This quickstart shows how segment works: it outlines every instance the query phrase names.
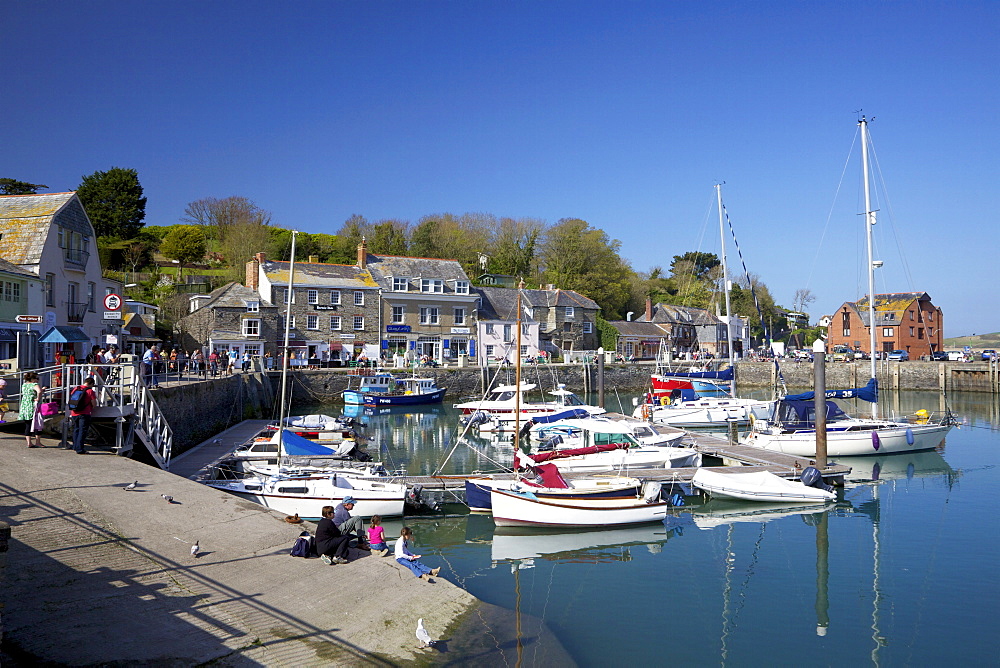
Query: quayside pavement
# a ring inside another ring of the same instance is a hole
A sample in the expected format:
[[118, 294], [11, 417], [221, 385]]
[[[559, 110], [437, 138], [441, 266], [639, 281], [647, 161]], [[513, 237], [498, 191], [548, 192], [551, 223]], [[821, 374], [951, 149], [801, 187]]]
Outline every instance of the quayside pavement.
[[[352, 549], [351, 564], [325, 567], [318, 559], [291, 558], [287, 552], [301, 529], [260, 506], [138, 462], [97, 451], [82, 457], [48, 439], [43, 449], [27, 449], [23, 436], [0, 433], [0, 522], [11, 525], [9, 551], [0, 554], [0, 629], [4, 635], [0, 659], [5, 666], [123, 664], [254, 666], [431, 665], [473, 660], [486, 666], [516, 663], [513, 614], [486, 604], [447, 581], [447, 568], [433, 584], [418, 580], [392, 560]], [[521, 620], [521, 630], [533, 637], [533, 659], [548, 665], [570, 665], [566, 652], [536, 620]], [[436, 648], [420, 649], [414, 634], [418, 617], [440, 643]], [[201, 556], [192, 558], [189, 546], [198, 540]], [[137, 491], [124, 491], [125, 485], [138, 479]], [[160, 494], [173, 496], [170, 504]]]

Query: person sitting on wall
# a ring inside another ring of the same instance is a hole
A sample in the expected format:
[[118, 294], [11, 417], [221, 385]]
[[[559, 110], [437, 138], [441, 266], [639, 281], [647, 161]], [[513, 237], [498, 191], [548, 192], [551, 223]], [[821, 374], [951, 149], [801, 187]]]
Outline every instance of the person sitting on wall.
[[363, 520], [360, 516], [352, 516], [351, 512], [356, 505], [356, 501], [353, 497], [348, 495], [336, 507], [333, 519], [334, 523], [341, 532], [345, 534], [355, 533], [357, 536], [357, 548], [370, 551], [365, 536], [365, 528]]

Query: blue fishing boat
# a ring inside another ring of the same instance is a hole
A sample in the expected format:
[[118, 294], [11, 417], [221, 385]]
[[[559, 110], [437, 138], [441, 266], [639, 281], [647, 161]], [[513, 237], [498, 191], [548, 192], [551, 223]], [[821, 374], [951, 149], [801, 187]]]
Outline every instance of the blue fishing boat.
[[344, 390], [343, 395], [345, 403], [349, 405], [362, 405], [372, 407], [381, 407], [404, 406], [441, 403], [447, 388], [439, 388], [433, 378], [420, 378], [414, 377], [398, 378], [389, 373], [381, 373], [362, 377], [359, 388]]

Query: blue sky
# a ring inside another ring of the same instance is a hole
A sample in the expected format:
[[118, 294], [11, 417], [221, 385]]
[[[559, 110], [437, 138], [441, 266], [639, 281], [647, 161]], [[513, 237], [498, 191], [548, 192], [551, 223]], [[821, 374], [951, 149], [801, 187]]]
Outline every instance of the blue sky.
[[115, 166], [136, 168], [148, 197], [147, 225], [177, 224], [187, 203], [205, 197], [247, 196], [272, 213], [276, 224], [312, 232], [334, 233], [350, 215], [411, 220], [433, 213], [481, 212], [548, 221], [578, 216], [621, 242], [621, 253], [638, 272], [669, 265], [672, 256], [691, 250], [719, 252], [713, 185], [719, 182], [748, 266], [790, 308], [796, 288], [811, 289], [813, 319], [865, 294], [856, 111], [875, 117], [871, 131], [887, 195], [879, 193], [877, 292], [927, 291], [944, 311], [946, 336], [1000, 331], [1000, 302], [995, 291], [998, 194], [998, 82], [1000, 3], [994, 2], [102, 2], [12, 1], [5, 3], [0, 38], [5, 74], [0, 96], [0, 175], [71, 191], [84, 175]]

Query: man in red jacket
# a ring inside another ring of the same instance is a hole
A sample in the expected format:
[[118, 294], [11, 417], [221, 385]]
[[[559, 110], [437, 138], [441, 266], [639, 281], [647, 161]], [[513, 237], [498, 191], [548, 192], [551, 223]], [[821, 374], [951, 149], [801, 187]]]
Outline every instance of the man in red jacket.
[[87, 454], [84, 441], [91, 424], [92, 414], [96, 399], [96, 395], [93, 388], [95, 383], [93, 377], [87, 377], [79, 388], [75, 388], [73, 394], [78, 389], [83, 389], [83, 394], [76, 408], [71, 408], [70, 413], [73, 424], [73, 448], [77, 454]]

